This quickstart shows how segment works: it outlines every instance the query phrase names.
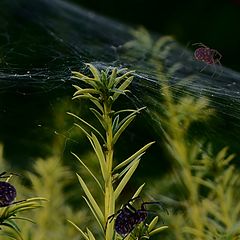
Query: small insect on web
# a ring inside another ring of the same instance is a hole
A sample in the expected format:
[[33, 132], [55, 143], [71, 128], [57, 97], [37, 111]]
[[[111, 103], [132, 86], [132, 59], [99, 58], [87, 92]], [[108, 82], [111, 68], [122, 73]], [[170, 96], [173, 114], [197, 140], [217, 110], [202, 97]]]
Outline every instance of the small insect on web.
[[[155, 204], [156, 205], [160, 205], [162, 208], [162, 204], [159, 202], [144, 202], [140, 196], [139, 196], [129, 200], [123, 207], [114, 214], [109, 216], [106, 223], [105, 230], [109, 221], [110, 223], [116, 216], [114, 228], [115, 230], [123, 239], [127, 237], [127, 235], [131, 233], [137, 225], [143, 222], [147, 219], [148, 213], [153, 213], [153, 212], [146, 209], [145, 205]], [[140, 209], [137, 209], [130, 204], [135, 201], [135, 200], [140, 199], [142, 202]]]
[[[200, 72], [202, 72], [206, 67], [210, 65], [214, 67], [214, 72], [212, 76], [214, 76], [216, 71], [216, 65], [220, 65], [220, 68], [221, 66], [220, 59], [221, 61], [222, 56], [217, 50], [209, 48], [209, 47], [201, 43], [195, 43], [191, 45], [197, 46], [197, 47], [194, 52], [194, 58], [195, 60], [204, 62], [206, 65], [206, 66], [202, 68]], [[222, 68], [221, 67], [221, 72], [222, 72]]]
[[[4, 207], [21, 202], [26, 200], [22, 200], [20, 201], [14, 202], [14, 198], [15, 199], [17, 194], [16, 189], [13, 185], [6, 181], [0, 181], [0, 207]], [[0, 178], [5, 178], [9, 179], [12, 175], [16, 175], [18, 174], [10, 173], [10, 175], [4, 175], [8, 172], [3, 172], [0, 174]]]

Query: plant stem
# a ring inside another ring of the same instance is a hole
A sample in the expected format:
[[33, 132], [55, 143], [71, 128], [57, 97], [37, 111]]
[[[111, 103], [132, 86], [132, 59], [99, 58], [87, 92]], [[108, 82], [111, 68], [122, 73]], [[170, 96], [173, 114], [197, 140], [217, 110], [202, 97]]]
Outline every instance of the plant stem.
[[[111, 110], [111, 106], [106, 100], [104, 103], [104, 110], [103, 117], [107, 127], [106, 132], [106, 147], [105, 156], [107, 168], [107, 177], [105, 181], [105, 197], [104, 201], [105, 211], [104, 216], [105, 214], [105, 222], [107, 222], [108, 217], [113, 214], [114, 214], [115, 210], [115, 201], [113, 188], [112, 183], [112, 175], [113, 155], [114, 152], [113, 147], [113, 140], [112, 123]], [[113, 238], [113, 223], [109, 223], [107, 224], [106, 235], [106, 240], [112, 240]]]

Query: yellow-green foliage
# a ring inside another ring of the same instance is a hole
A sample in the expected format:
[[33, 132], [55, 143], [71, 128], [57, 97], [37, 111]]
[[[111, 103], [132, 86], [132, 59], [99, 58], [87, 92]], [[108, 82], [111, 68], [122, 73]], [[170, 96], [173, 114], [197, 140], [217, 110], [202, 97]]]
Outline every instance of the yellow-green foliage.
[[[23, 212], [28, 212], [31, 210], [42, 207], [42, 203], [47, 199], [40, 197], [33, 197], [31, 198], [29, 197], [24, 199], [18, 200], [14, 199], [13, 201], [9, 202], [8, 206], [3, 207], [1, 206], [0, 210], [0, 223], [1, 229], [0, 233], [1, 239], [8, 239], [23, 240], [21, 229], [19, 224], [18, 226], [18, 221], [23, 221], [24, 223], [28, 222], [32, 222], [32, 216], [26, 218], [27, 214], [26, 215], [22, 215]], [[6, 178], [5, 182], [8, 182], [13, 175], [17, 176], [18, 174], [7, 172], [7, 170], [9, 167], [5, 162], [3, 158], [3, 147], [4, 146], [0, 145], [0, 165], [4, 170], [3, 174], [1, 174], [1, 178]], [[8, 193], [1, 192], [1, 197], [8, 201]], [[18, 196], [18, 188], [16, 188], [16, 184], [10, 183], [16, 191]], [[1, 191], [5, 188], [1, 187]], [[2, 205], [2, 199], [1, 200], [1, 204]]]
[[[205, 97], [192, 97], [190, 92], [184, 91], [181, 88], [185, 83], [196, 79], [193, 75], [180, 80], [172, 87], [169, 82], [170, 78], [181, 66], [177, 63], [169, 68], [164, 67], [164, 61], [167, 57], [170, 50], [169, 45], [173, 40], [169, 38], [161, 38], [156, 42], [149, 40], [149, 35], [146, 31], [140, 30], [141, 34], [135, 34], [138, 38], [130, 44], [126, 44], [126, 47], [150, 50], [148, 63], [155, 67], [157, 75], [159, 78], [159, 99], [155, 98], [151, 98], [149, 102], [153, 105], [155, 110], [151, 111], [151, 116], [155, 121], [159, 134], [164, 136], [166, 146], [173, 159], [173, 171], [163, 179], [156, 181], [155, 186], [155, 194], [165, 194], [164, 200], [168, 205], [170, 211], [171, 205], [173, 210], [167, 219], [171, 229], [166, 234], [166, 239], [183, 240], [191, 239], [202, 240], [223, 239], [227, 240], [240, 239], [240, 172], [230, 163], [235, 155], [227, 153], [227, 148], [221, 149], [218, 153], [214, 155], [211, 149], [211, 144], [206, 144], [196, 137], [190, 134], [190, 129], [194, 122], [205, 122], [215, 114], [214, 109], [210, 108], [208, 99]], [[154, 193], [151, 188], [150, 194]]]
[[22, 224], [22, 230], [25, 240], [44, 240], [47, 238], [53, 240], [78, 239], [75, 231], [69, 227], [66, 219], [74, 216], [74, 217], [78, 223], [88, 223], [88, 215], [83, 211], [73, 211], [68, 204], [67, 201], [70, 195], [66, 189], [73, 180], [71, 171], [62, 164], [57, 156], [46, 159], [38, 159], [34, 165], [33, 173], [28, 173], [28, 178], [31, 183], [31, 188], [27, 188], [23, 189], [24, 195], [33, 194], [40, 194], [45, 197], [47, 201], [41, 211], [34, 212], [34, 218], [36, 223], [30, 227]]
[[[38, 159], [33, 166], [33, 172], [29, 173], [21, 173], [24, 177], [15, 177], [13, 183], [17, 190], [18, 195], [17, 200], [25, 199], [34, 196], [41, 196], [46, 198], [48, 200], [43, 202], [43, 208], [35, 210], [30, 213], [25, 212], [24, 216], [32, 219], [36, 223], [26, 222], [19, 220], [18, 222], [22, 237], [25, 240], [42, 240], [49, 239], [54, 240], [79, 239], [78, 235], [75, 230], [71, 228], [67, 222], [67, 218], [74, 218], [78, 224], [86, 224], [91, 225], [87, 212], [83, 209], [80, 211], [74, 210], [67, 202], [73, 193], [66, 190], [74, 180], [72, 172], [66, 167], [62, 163], [58, 156], [54, 156], [47, 159]], [[0, 156], [0, 163], [1, 169], [7, 170], [11, 169], [5, 161]], [[31, 183], [25, 186], [21, 183], [22, 178], [27, 179]], [[6, 240], [10, 238], [8, 237], [1, 236], [1, 240]], [[5, 230], [0, 232], [7, 232]], [[1, 147], [1, 153], [2, 151], [2, 145]]]

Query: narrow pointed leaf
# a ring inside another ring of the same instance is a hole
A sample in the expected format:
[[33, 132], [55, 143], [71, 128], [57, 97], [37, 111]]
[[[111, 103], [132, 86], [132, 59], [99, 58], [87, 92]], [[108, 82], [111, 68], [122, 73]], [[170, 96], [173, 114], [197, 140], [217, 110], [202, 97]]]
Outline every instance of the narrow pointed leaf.
[[116, 78], [114, 84], [115, 88], [123, 79], [124, 81], [124, 78], [128, 78], [126, 79], [130, 78], [128, 76], [136, 71], [133, 70], [131, 71], [129, 71], [122, 75]]
[[94, 236], [91, 231], [87, 228], [87, 232], [89, 237], [89, 240], [96, 240]]
[[168, 229], [168, 226], [162, 226], [160, 227], [159, 227], [150, 232], [149, 233], [150, 236], [154, 235], [167, 229]]
[[103, 127], [105, 129], [106, 129], [106, 125], [102, 116], [96, 109], [92, 108], [90, 108], [90, 109], [99, 121]]
[[12, 220], [10, 219], [5, 220], [2, 224], [1, 222], [1, 225], [6, 226], [10, 228], [15, 231], [15, 232], [20, 233], [20, 230], [16, 223]]
[[99, 99], [96, 100], [90, 99], [91, 102], [94, 103], [97, 108], [102, 112], [103, 112], [103, 108], [99, 101]]
[[100, 94], [100, 91], [99, 91], [95, 89], [89, 88], [85, 88], [87, 89], [80, 89], [76, 91], [73, 95], [74, 96], [82, 94], [87, 94], [85, 93], [94, 94]]
[[103, 226], [104, 221], [104, 217], [102, 212], [100, 208], [93, 197], [87, 186], [81, 177], [77, 174], [77, 176], [82, 187], [89, 201], [89, 202], [93, 208], [93, 209], [95, 212], [97, 216], [102, 224]]
[[75, 126], [81, 129], [81, 130], [87, 137], [91, 138], [91, 135], [82, 127], [78, 124], [76, 123], [74, 123]]
[[122, 109], [124, 110], [120, 110], [114, 113], [116, 114], [114, 114], [115, 116], [118, 115], [119, 113], [128, 112], [134, 112], [137, 110], [135, 109]]
[[123, 176], [124, 176], [127, 171], [135, 164], [135, 162], [139, 160], [139, 158], [134, 159], [132, 162], [131, 162], [119, 173], [118, 178], [119, 179]]
[[119, 125], [119, 115], [118, 115], [114, 118], [112, 126], [112, 128], [113, 133], [114, 135], [117, 130]]
[[13, 217], [10, 219], [22, 220], [30, 222], [34, 224], [36, 224], [36, 222], [29, 218], [23, 217]]
[[105, 157], [101, 146], [96, 136], [92, 133], [92, 137], [91, 138], [93, 142], [94, 146], [94, 150], [98, 158], [101, 170], [104, 180], [106, 179], [107, 175], [107, 168], [105, 160]]
[[95, 80], [100, 81], [100, 73], [96, 67], [94, 65], [87, 63], [86, 65], [88, 66], [93, 75]]
[[147, 144], [135, 153], [132, 155], [127, 159], [118, 165], [113, 169], [113, 173], [114, 172], [119, 169], [123, 167], [129, 163], [133, 160], [140, 156], [142, 156], [145, 152], [151, 145], [155, 143], [156, 142], [151, 142]]
[[143, 108], [140, 108], [136, 110], [134, 110], [131, 114], [127, 115], [124, 119], [123, 118], [119, 124], [119, 126], [120, 126], [130, 118], [134, 115], [135, 115], [144, 109], [146, 109], [146, 107], [141, 107]]
[[73, 84], [72, 86], [77, 90], [82, 90], [82, 88], [80, 86], [76, 85]]
[[154, 216], [154, 218], [150, 223], [148, 227], [148, 232], [151, 232], [152, 229], [153, 231], [153, 229], [157, 223], [159, 218], [157, 215], [155, 218]]
[[131, 177], [135, 171], [140, 161], [139, 159], [128, 171], [123, 178], [114, 192], [115, 201], [116, 199], [117, 201], [117, 199], [128, 182]]
[[[11, 232], [7, 231], [4, 232], [9, 234], [9, 237], [10, 236], [14, 239], [18, 239], [19, 240], [19, 239], [23, 240], [23, 239], [19, 231], [20, 230], [18, 230], [9, 223], [4, 222], [0, 224], [2, 225], [0, 226], [4, 226], [10, 228], [12, 230]], [[12, 234], [11, 236], [10, 234], [11, 234], [12, 231]]]
[[130, 118], [123, 124], [122, 125], [118, 130], [116, 133], [113, 138], [113, 144], [115, 144], [122, 133], [133, 120], [136, 116], [135, 114], [134, 116], [133, 116]]
[[[133, 79], [133, 76], [132, 76], [128, 78], [120, 85], [121, 86], [117, 89], [120, 90], [125, 90], [131, 83]], [[115, 92], [113, 95], [113, 101], [114, 101], [119, 97], [121, 93], [119, 93]]]
[[83, 123], [98, 134], [103, 140], [104, 142], [105, 140], [101, 133], [94, 127], [89, 123], [83, 119], [76, 115], [70, 112], [68, 112], [66, 113], [74, 117]]
[[69, 220], [66, 220], [75, 227], [81, 234], [84, 238], [85, 240], [89, 240], [88, 236], [79, 228], [76, 224]]
[[83, 95], [77, 95], [73, 97], [72, 96], [72, 100], [79, 99], [87, 99], [91, 100], [98, 101], [98, 99], [90, 94], [85, 94]]
[[[14, 230], [10, 230], [4, 229], [4, 232], [2, 233], [0, 233], [0, 237], [1, 236], [7, 237], [6, 236], [11, 239], [17, 240], [21, 239], [19, 240], [23, 240], [23, 239], [19, 232], [17, 232]], [[4, 225], [3, 223], [2, 225]]]
[[103, 189], [99, 181], [92, 172], [85, 164], [75, 153], [71, 152], [73, 156], [75, 156], [77, 159], [85, 168], [93, 178], [96, 182], [100, 189], [102, 193], [104, 193]]
[[111, 73], [109, 82], [108, 87], [109, 89], [113, 87], [116, 80], [117, 74], [117, 68], [113, 68], [112, 71], [112, 73]]
[[83, 196], [83, 198], [87, 204], [92, 213], [99, 225], [102, 231], [104, 232], [103, 226], [100, 221], [95, 212], [88, 200]]
[[145, 183], [143, 183], [137, 190], [133, 196], [132, 198], [138, 197], [142, 190], [145, 185]]
[[73, 71], [70, 73], [74, 74], [72, 75], [81, 79], [87, 76], [81, 73], [76, 71]]

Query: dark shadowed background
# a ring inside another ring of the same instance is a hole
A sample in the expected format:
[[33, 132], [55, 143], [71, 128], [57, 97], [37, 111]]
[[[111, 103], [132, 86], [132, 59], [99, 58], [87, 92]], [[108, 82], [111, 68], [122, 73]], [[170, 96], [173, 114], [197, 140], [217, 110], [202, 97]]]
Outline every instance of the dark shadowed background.
[[222, 62], [223, 65], [236, 70], [240, 71], [240, 63], [239, 59], [240, 53], [240, 0], [211, 1], [207, 0], [196, 1], [176, 1], [172, 0], [168, 1], [142, 0], [125, 0], [117, 1], [105, 0], [101, 1], [97, 0], [68, 0], [69, 2], [73, 2], [101, 14], [129, 24], [137, 25], [142, 25], [151, 30], [163, 34], [173, 35], [178, 41], [187, 46], [187, 45], [192, 43], [201, 42], [210, 47], [218, 50], [223, 55]]

